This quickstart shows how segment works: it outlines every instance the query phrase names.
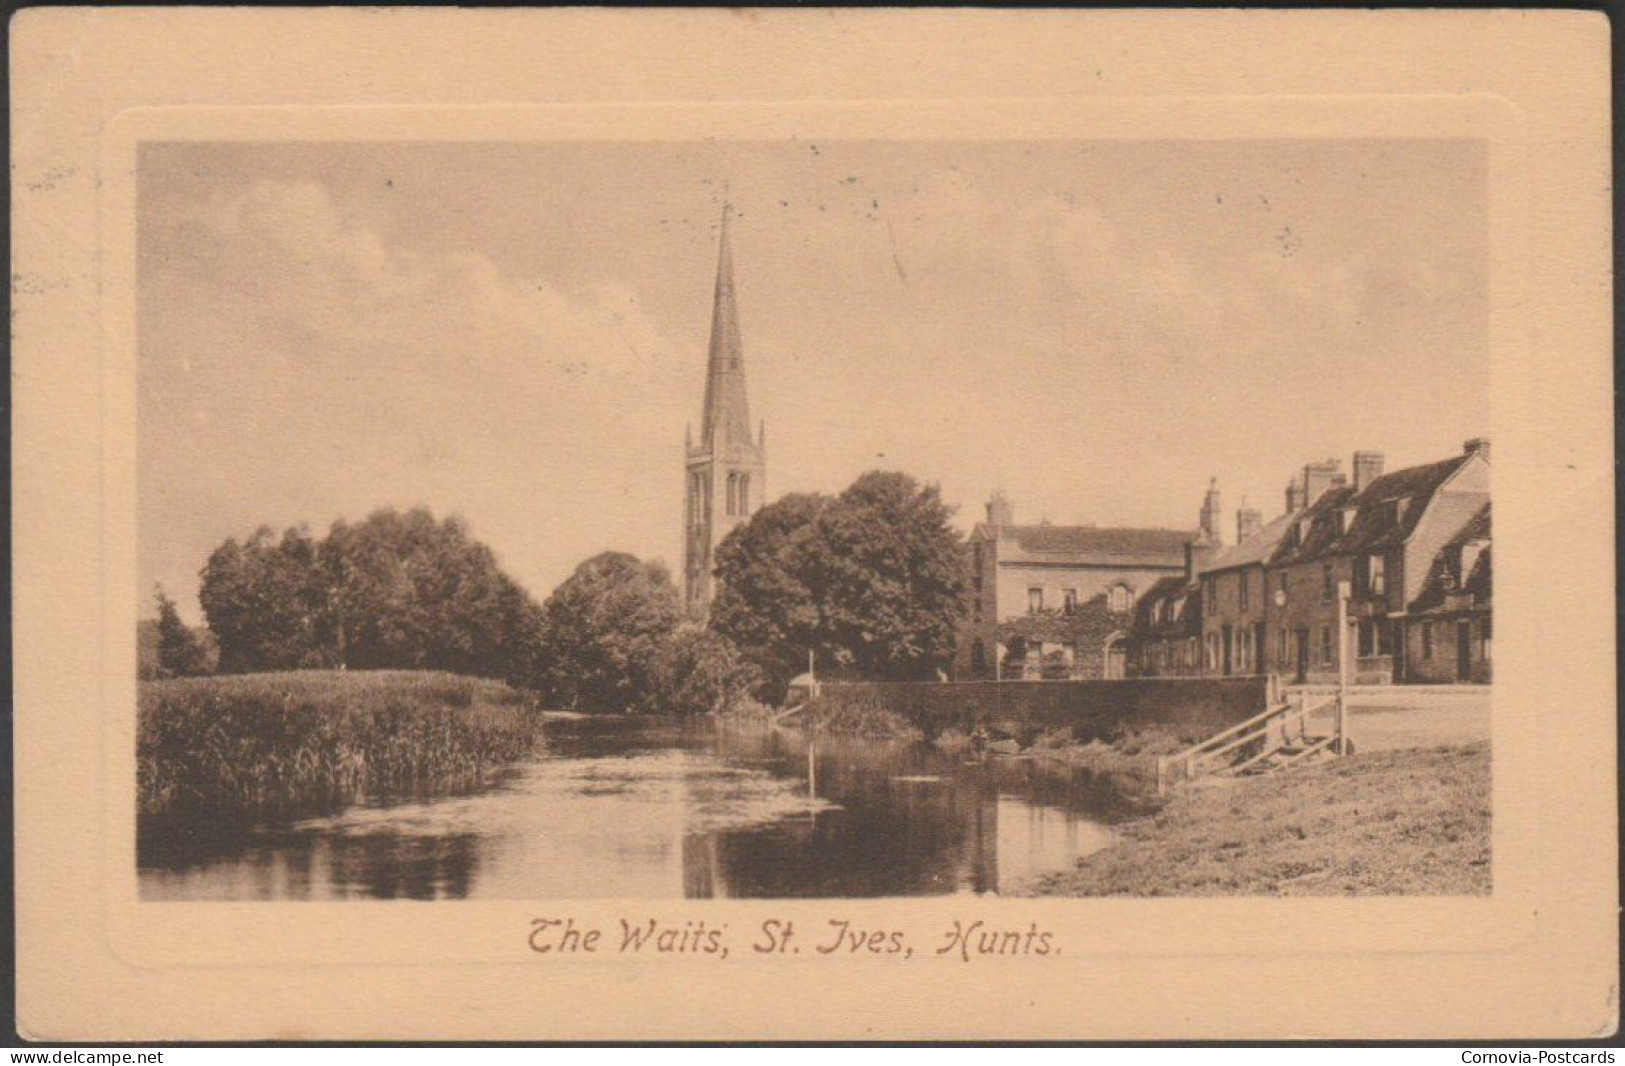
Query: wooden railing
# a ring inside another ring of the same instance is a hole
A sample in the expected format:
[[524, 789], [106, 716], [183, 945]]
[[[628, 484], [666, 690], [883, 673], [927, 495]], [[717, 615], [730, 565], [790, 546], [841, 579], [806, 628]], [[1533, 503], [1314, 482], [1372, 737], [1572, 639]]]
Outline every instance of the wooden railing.
[[[1173, 755], [1159, 758], [1157, 765], [1157, 787], [1159, 794], [1164, 793], [1177, 777], [1189, 781], [1213, 769], [1220, 759], [1250, 744], [1258, 743], [1261, 749], [1236, 761], [1234, 756], [1222, 768], [1235, 773], [1261, 762], [1297, 742], [1297, 750], [1282, 762], [1295, 762], [1325, 750], [1343, 751], [1344, 714], [1336, 713], [1339, 698], [1335, 695], [1312, 702], [1300, 693], [1296, 704], [1283, 702]], [[1332, 732], [1328, 736], [1309, 737], [1306, 727], [1309, 717], [1329, 707], [1334, 709]]]

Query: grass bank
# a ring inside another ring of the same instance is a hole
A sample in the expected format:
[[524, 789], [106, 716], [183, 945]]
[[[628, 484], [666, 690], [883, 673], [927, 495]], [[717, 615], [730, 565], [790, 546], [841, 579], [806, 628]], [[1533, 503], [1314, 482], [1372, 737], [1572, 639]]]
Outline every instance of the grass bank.
[[1061, 896], [1322, 895], [1484, 895], [1490, 892], [1490, 750], [1487, 741], [1446, 747], [1371, 752], [1265, 777], [1203, 783], [1174, 797], [1156, 814], [1123, 826], [1117, 843], [1080, 861], [1076, 869], [1036, 880], [1028, 889], [1031, 894]]
[[428, 672], [321, 672], [311, 671], [149, 681], [140, 684], [137, 754], [138, 811], [142, 816], [167, 815], [254, 816], [305, 809], [372, 796], [417, 794], [477, 783], [486, 773], [535, 750], [541, 744], [541, 717], [531, 698], [499, 682]]

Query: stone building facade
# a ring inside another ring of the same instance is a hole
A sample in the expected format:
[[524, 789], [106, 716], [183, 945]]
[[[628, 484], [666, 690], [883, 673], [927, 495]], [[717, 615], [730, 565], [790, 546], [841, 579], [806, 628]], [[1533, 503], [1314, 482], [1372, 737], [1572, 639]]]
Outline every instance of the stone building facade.
[[685, 443], [684, 567], [683, 572], [685, 603], [691, 614], [703, 615], [714, 596], [714, 552], [717, 545], [734, 528], [760, 508], [766, 496], [765, 424], [752, 431], [746, 388], [744, 353], [738, 322], [730, 238], [731, 208], [725, 205], [722, 222], [700, 434], [697, 442], [690, 426]]
[[1029, 677], [1076, 678], [1124, 677], [1129, 673], [1129, 637], [1138, 600], [1162, 579], [1187, 574], [1187, 547], [1195, 541], [1217, 544], [1218, 489], [1211, 487], [1201, 512], [1211, 527], [1183, 530], [1016, 523], [1013, 504], [1000, 492], [987, 503], [986, 520], [975, 527], [968, 541], [970, 579], [954, 674], [961, 679]]
[[1419, 595], [1409, 603], [1406, 613], [1403, 650], [1404, 678], [1412, 682], [1447, 683], [1466, 681], [1486, 683], [1492, 680], [1492, 588], [1491, 507], [1487, 502], [1466, 526], [1437, 552]]

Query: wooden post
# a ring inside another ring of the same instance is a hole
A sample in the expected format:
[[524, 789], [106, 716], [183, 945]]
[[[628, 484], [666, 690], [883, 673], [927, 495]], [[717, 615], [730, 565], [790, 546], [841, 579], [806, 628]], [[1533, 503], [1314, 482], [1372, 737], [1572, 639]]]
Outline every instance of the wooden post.
[[1336, 734], [1335, 749], [1340, 756], [1348, 753], [1347, 711], [1349, 680], [1349, 659], [1350, 643], [1348, 633], [1348, 609], [1352, 586], [1347, 581], [1339, 583], [1337, 590], [1338, 662], [1338, 683], [1336, 709]]

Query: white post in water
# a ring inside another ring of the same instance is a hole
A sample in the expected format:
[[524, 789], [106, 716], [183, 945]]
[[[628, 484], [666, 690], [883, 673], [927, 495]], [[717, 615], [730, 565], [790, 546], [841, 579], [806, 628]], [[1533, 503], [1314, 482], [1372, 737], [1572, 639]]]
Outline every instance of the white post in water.
[[1349, 652], [1351, 648], [1348, 631], [1348, 609], [1351, 592], [1350, 582], [1339, 582], [1337, 590], [1338, 664], [1338, 681], [1336, 711], [1336, 736], [1335, 747], [1338, 755], [1348, 754], [1348, 727]]

